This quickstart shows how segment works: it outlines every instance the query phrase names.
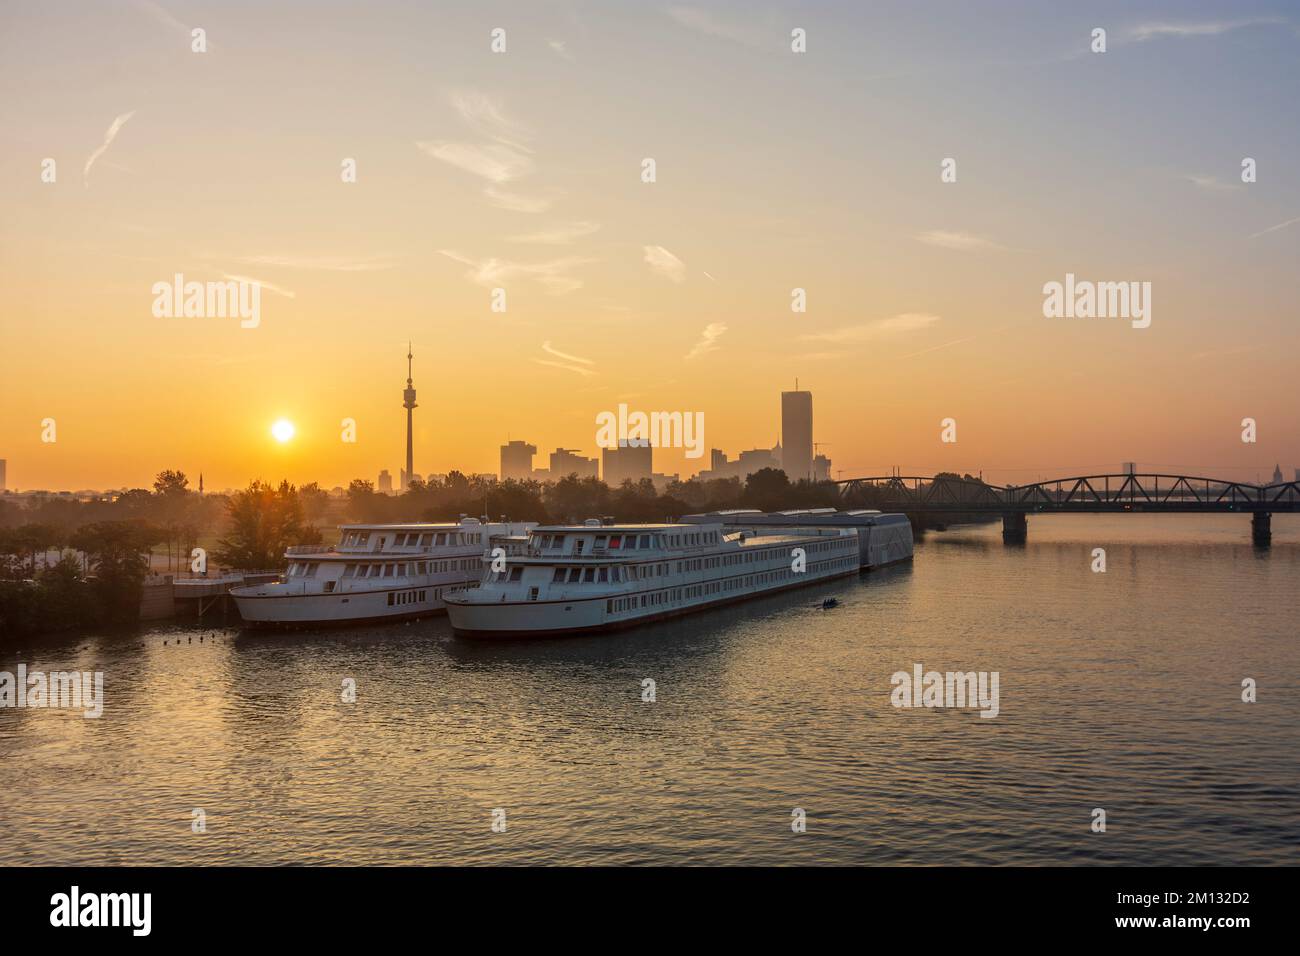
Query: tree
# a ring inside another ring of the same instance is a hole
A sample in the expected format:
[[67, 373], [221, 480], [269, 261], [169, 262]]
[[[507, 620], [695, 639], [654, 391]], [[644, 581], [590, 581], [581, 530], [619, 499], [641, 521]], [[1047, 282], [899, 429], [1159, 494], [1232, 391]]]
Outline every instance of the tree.
[[140, 520], [95, 522], [84, 526], [72, 536], [73, 547], [84, 553], [93, 576], [92, 587], [105, 621], [109, 623], [130, 623], [138, 620], [143, 583], [148, 571], [148, 552], [160, 537], [158, 530]]
[[153, 487], [158, 495], [183, 495], [187, 492], [188, 480], [185, 474], [178, 470], [168, 469], [157, 473]]
[[214, 557], [221, 565], [244, 570], [265, 569], [282, 566], [284, 552], [290, 546], [313, 542], [306, 540], [313, 536], [319, 541], [319, 532], [312, 528], [309, 532], [304, 529], [303, 510], [296, 489], [285, 480], [277, 488], [254, 479], [247, 489], [235, 494], [228, 502], [229, 529], [226, 536], [220, 539]]
[[791, 486], [786, 473], [782, 470], [770, 468], [762, 468], [747, 477], [743, 499], [745, 505], [765, 511], [774, 511], [789, 507]]

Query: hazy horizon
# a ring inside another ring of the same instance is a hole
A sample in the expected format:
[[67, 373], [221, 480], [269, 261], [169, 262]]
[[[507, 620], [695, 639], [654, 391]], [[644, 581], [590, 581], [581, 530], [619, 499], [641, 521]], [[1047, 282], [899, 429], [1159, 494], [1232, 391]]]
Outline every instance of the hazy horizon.
[[[1295, 413], [1300, 185], [1297, 181], [1300, 17], [1292, 3], [1112, 3], [1085, 10], [1013, 2], [982, 10], [963, 4], [522, 4], [331, 4], [288, 11], [250, 2], [8, 5], [0, 12], [0, 138], [0, 274], [4, 291], [0, 448], [10, 489], [147, 487], [156, 472], [176, 467], [216, 490], [258, 478], [335, 486], [403, 467], [406, 342], [415, 352], [415, 472], [497, 473], [499, 447], [512, 437], [538, 446], [537, 468], [557, 446], [597, 458], [595, 415], [619, 407], [704, 412], [704, 457], [657, 450], [654, 470], [686, 477], [709, 464], [708, 451], [771, 447], [780, 437], [780, 392], [799, 383], [814, 394], [815, 436], [838, 476], [968, 470], [1000, 483], [1138, 467], [1251, 481], [1300, 466], [1300, 426]], [[1151, 282], [1152, 321], [1044, 318], [1043, 285], [1070, 275], [1097, 282]], [[152, 287], [179, 274], [199, 283], [239, 277], [261, 282], [260, 320], [154, 317]], [[268, 430], [282, 417], [297, 426], [294, 439], [278, 444]], [[339, 441], [343, 418], [357, 421], [356, 444]], [[793, 28], [807, 30], [807, 53], [790, 51]], [[957, 182], [941, 183], [941, 161], [956, 158]], [[191, 29], [206, 30], [207, 52], [191, 53]], [[490, 51], [492, 29], [507, 30], [507, 52]], [[508, 290], [507, 312], [489, 309], [495, 287]], [[1089, 50], [1095, 27], [1107, 29], [1106, 53]], [[939, 440], [944, 418], [956, 419], [957, 443]], [[1257, 443], [1240, 440], [1245, 417], [1258, 422]], [[806, 289], [807, 312], [790, 311], [794, 288]], [[1257, 161], [1258, 181], [1240, 181], [1245, 157]], [[656, 182], [641, 182], [643, 158], [656, 159]], [[57, 442], [41, 441], [44, 419], [57, 422]], [[42, 182], [44, 159], [57, 161], [57, 181]], [[356, 160], [356, 183], [340, 178], [346, 159]]]

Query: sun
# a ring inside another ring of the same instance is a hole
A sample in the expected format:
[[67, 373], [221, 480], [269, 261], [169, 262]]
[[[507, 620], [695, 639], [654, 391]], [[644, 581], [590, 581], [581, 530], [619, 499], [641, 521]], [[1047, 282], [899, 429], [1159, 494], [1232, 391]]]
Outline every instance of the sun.
[[283, 443], [287, 442], [293, 438], [295, 434], [295, 427], [291, 421], [282, 418], [278, 420], [272, 425], [271, 430], [272, 435], [278, 442]]

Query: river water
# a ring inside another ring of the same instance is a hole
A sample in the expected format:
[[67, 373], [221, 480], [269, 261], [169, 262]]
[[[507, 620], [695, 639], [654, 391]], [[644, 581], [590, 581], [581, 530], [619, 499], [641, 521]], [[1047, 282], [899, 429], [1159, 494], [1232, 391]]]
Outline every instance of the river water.
[[[997, 524], [927, 535], [912, 564], [612, 635], [489, 643], [453, 637], [444, 617], [407, 625], [281, 634], [167, 624], [127, 635], [59, 637], [18, 648], [0, 636], [0, 669], [103, 671], [106, 703], [99, 720], [52, 709], [0, 709], [0, 864], [1105, 864], [1297, 863], [1300, 856], [1300, 518], [1274, 516], [1272, 549], [1251, 547], [1248, 516], [1055, 516], [1031, 518], [1027, 546], [1004, 547]], [[982, 719], [977, 709], [893, 707], [891, 674], [923, 670], [998, 672], [998, 715]], [[1246, 677], [1257, 682], [1256, 703], [1241, 700]], [[1106, 572], [1090, 570], [1097, 547], [1106, 550]], [[791, 828], [796, 808], [804, 811], [806, 833]], [[505, 832], [492, 831], [494, 810], [504, 810]], [[1097, 808], [1105, 811], [1105, 832], [1092, 832]], [[642, 701], [645, 679], [654, 680], [655, 701]], [[341, 699], [348, 679], [355, 681], [356, 702]]]

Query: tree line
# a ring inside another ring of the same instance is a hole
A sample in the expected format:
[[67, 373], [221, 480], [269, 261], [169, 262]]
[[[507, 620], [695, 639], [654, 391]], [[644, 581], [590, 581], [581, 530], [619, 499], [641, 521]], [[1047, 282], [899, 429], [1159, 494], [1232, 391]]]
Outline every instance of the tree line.
[[674, 481], [660, 493], [648, 478], [612, 489], [600, 480], [573, 475], [551, 482], [505, 480], [459, 473], [412, 483], [401, 495], [378, 494], [369, 481], [353, 480], [343, 498], [333, 498], [314, 483], [298, 487], [282, 480], [278, 485], [256, 480], [232, 495], [201, 495], [190, 488], [186, 474], [173, 468], [159, 473], [150, 489], [131, 489], [110, 501], [42, 500], [26, 505], [0, 501], [0, 640], [4, 635], [134, 623], [138, 618], [142, 590], [156, 552], [163, 548], [168, 571], [189, 572], [192, 552], [203, 543], [210, 569], [265, 570], [283, 568], [283, 554], [290, 546], [320, 544], [329, 524], [457, 520], [461, 515], [549, 523], [570, 523], [601, 515], [628, 522], [666, 521], [694, 512], [736, 508], [777, 509], [861, 506], [843, 495], [834, 482], [790, 482], [783, 471], [768, 468], [746, 478]]

